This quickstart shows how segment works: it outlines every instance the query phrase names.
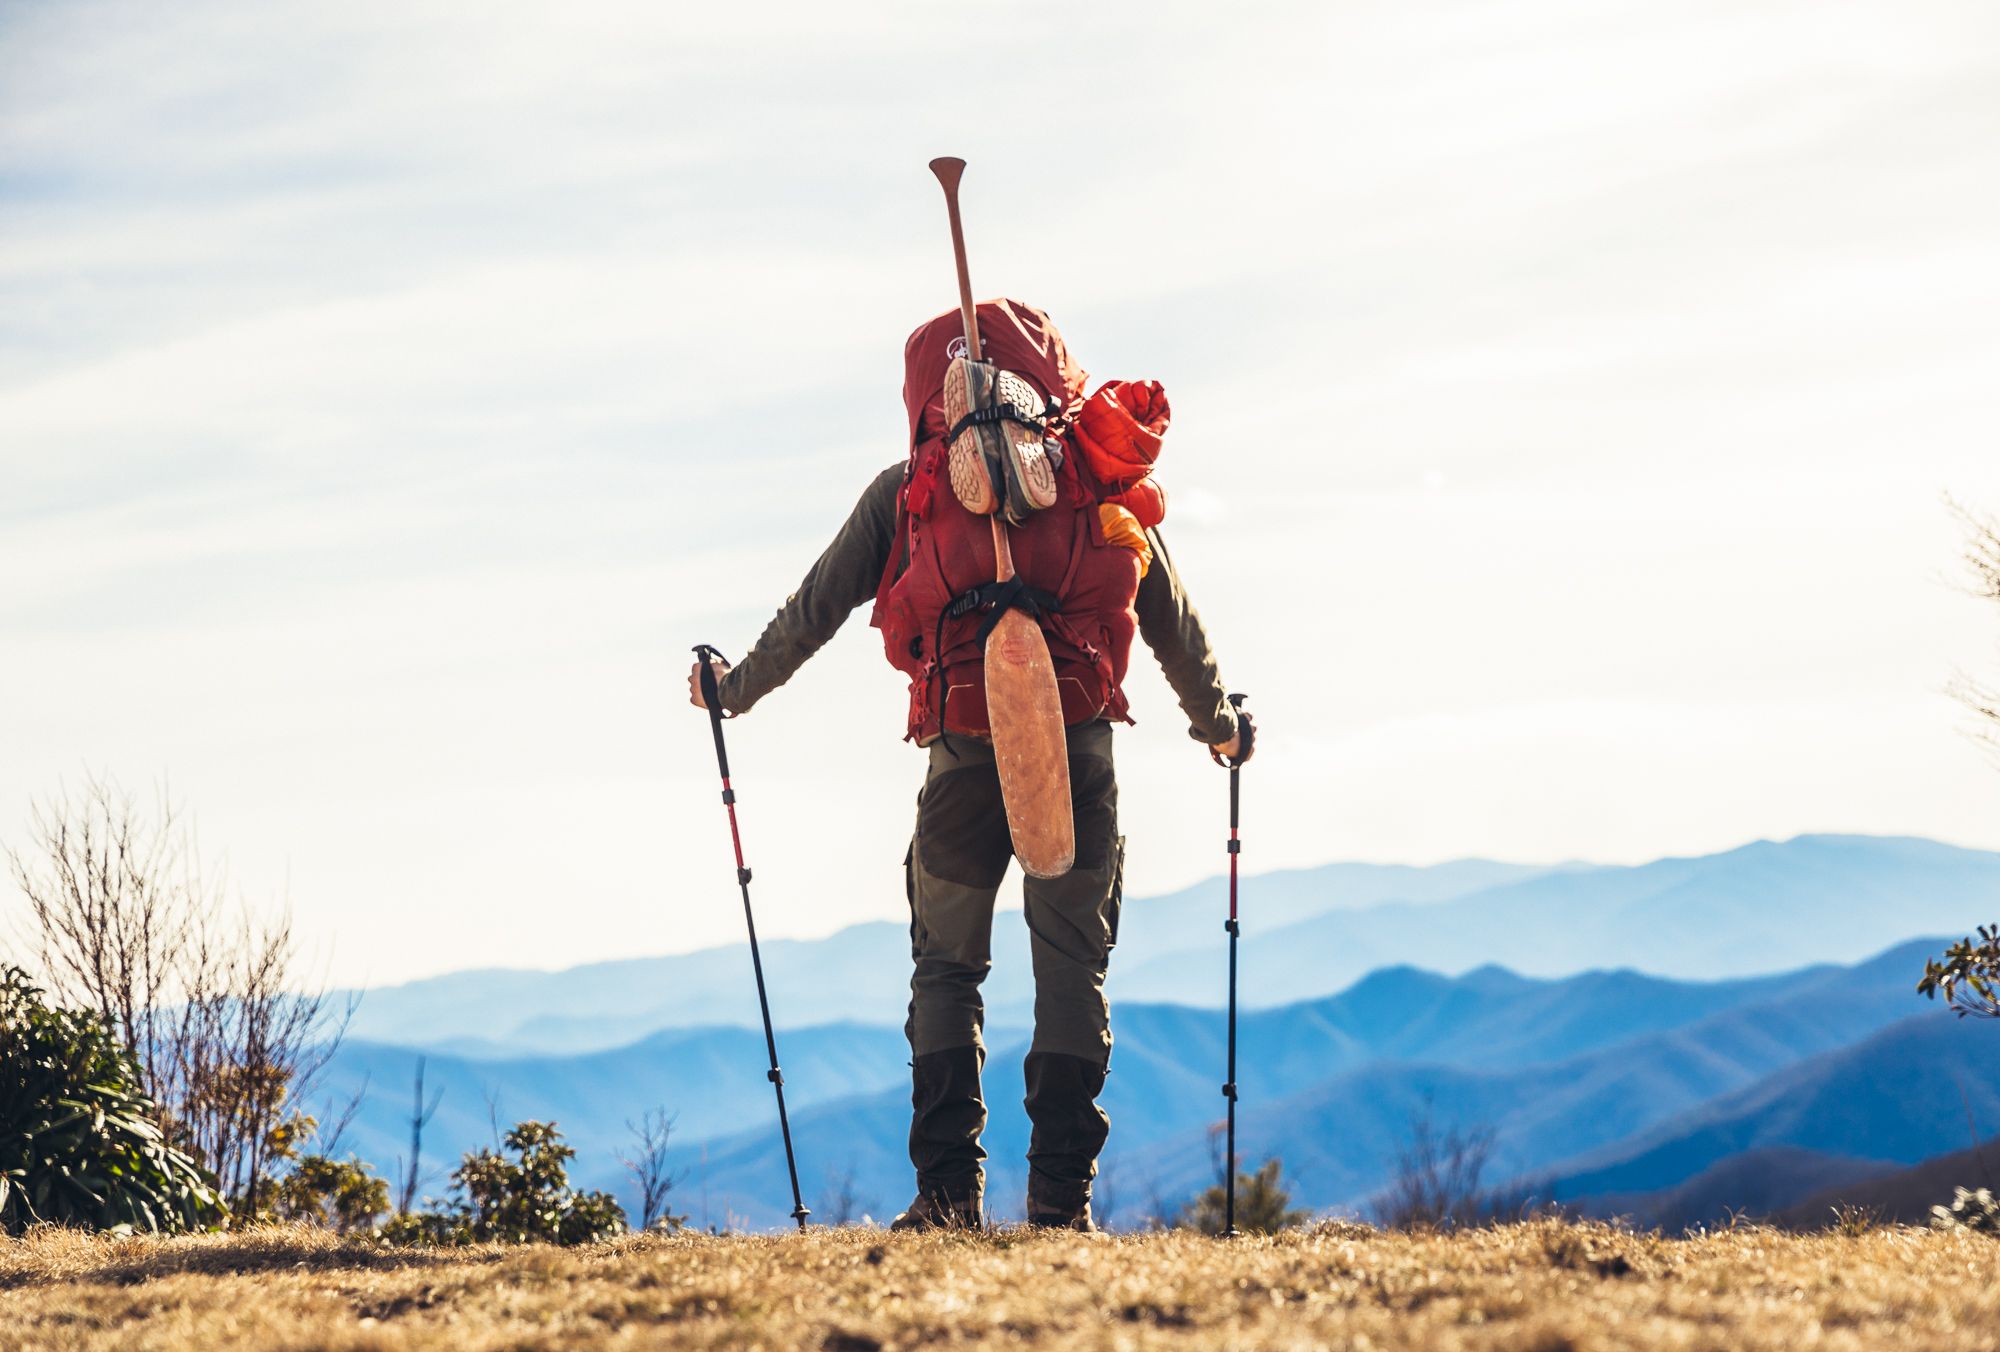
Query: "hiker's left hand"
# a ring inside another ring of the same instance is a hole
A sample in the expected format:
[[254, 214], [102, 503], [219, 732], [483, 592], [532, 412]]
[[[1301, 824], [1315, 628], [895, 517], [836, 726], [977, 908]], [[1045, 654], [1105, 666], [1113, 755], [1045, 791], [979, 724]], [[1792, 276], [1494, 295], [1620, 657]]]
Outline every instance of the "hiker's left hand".
[[[703, 696], [701, 681], [702, 662], [698, 661], [692, 664], [688, 680], [690, 702], [695, 708], [707, 709], [708, 706]], [[710, 664], [714, 677], [718, 685], [731, 668], [728, 662], [716, 658]]]
[[1220, 765], [1245, 764], [1254, 754], [1256, 728], [1253, 716], [1249, 711], [1238, 709], [1238, 731], [1228, 742], [1211, 747], [1212, 756]]

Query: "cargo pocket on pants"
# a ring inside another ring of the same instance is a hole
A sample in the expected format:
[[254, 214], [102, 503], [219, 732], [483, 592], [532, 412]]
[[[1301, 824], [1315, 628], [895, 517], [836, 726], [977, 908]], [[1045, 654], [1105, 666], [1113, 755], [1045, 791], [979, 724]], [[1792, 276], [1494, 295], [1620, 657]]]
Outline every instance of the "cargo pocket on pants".
[[905, 872], [906, 895], [910, 916], [909, 927], [912, 962], [917, 961], [920, 957], [927, 938], [919, 917], [917, 902], [915, 869], [916, 841], [914, 836], [903, 860]]
[[1107, 903], [1106, 925], [1108, 937], [1107, 949], [1114, 948], [1118, 938], [1119, 926], [1122, 909], [1122, 880], [1126, 839], [1122, 835], [1114, 838], [1111, 861], [1111, 879]]

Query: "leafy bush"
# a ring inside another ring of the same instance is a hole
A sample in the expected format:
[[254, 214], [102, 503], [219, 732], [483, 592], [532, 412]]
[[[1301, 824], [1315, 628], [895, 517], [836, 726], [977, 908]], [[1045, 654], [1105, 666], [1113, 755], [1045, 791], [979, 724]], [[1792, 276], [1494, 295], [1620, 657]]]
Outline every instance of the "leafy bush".
[[2000, 925], [1979, 927], [1977, 945], [1968, 937], [1951, 946], [1942, 961], [1930, 960], [1916, 990], [1928, 998], [1934, 998], [1942, 992], [1946, 1002], [1962, 1017], [1969, 1015], [2000, 1017]]
[[1975, 1231], [2000, 1237], [2000, 1203], [1987, 1188], [1968, 1190], [1961, 1187], [1956, 1189], [1953, 1203], [1949, 1206], [1933, 1206], [1931, 1221], [1934, 1228]]
[[95, 1228], [172, 1232], [209, 1226], [222, 1215], [213, 1179], [190, 1156], [168, 1145], [156, 1121], [156, 1104], [140, 1090], [140, 1067], [96, 1013], [50, 1008], [22, 968], [0, 967], [0, 1082], [9, 1090], [0, 1100], [0, 1229], [12, 1234], [39, 1220]]
[[446, 1246], [467, 1244], [473, 1241], [459, 1214], [452, 1210], [436, 1211], [410, 1210], [391, 1216], [375, 1233], [380, 1240], [391, 1244], [411, 1246]]
[[[1235, 1220], [1239, 1232], [1254, 1234], [1271, 1233], [1303, 1223], [1312, 1214], [1307, 1210], [1289, 1208], [1290, 1193], [1281, 1183], [1282, 1163], [1271, 1157], [1253, 1174], [1237, 1173]], [[1227, 1201], [1224, 1185], [1219, 1182], [1183, 1208], [1176, 1218], [1177, 1225], [1210, 1234], [1223, 1234], [1227, 1217]]]
[[[301, 1222], [325, 1226], [343, 1234], [356, 1231], [372, 1231], [376, 1219], [390, 1210], [388, 1184], [356, 1157], [338, 1161], [323, 1151], [307, 1153], [306, 1146], [319, 1132], [318, 1118], [297, 1110], [269, 1130], [262, 1144], [268, 1170], [259, 1181], [249, 1214], [259, 1222]], [[336, 1126], [332, 1141], [337, 1142], [343, 1128]]]
[[341, 1161], [319, 1154], [301, 1155], [286, 1174], [264, 1181], [260, 1219], [309, 1222], [324, 1225], [342, 1233], [371, 1229], [376, 1219], [389, 1210], [388, 1182], [370, 1173], [366, 1165], [355, 1159]]
[[392, 1218], [379, 1232], [390, 1242], [419, 1244], [512, 1243], [541, 1242], [572, 1246], [612, 1238], [627, 1231], [624, 1209], [606, 1192], [578, 1192], [568, 1185], [567, 1163], [575, 1154], [574, 1148], [563, 1144], [554, 1124], [530, 1121], [517, 1124], [503, 1140], [514, 1159], [488, 1148], [466, 1154], [453, 1175], [453, 1198], [448, 1209], [438, 1212], [411, 1212]]

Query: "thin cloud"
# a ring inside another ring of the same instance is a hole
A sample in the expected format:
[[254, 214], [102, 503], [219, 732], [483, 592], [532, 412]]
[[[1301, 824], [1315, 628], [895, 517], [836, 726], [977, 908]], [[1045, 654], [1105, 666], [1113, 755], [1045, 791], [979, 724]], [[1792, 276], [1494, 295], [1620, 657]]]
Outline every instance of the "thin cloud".
[[[1637, 857], [1833, 826], [1989, 836], [1999, 787], [1953, 734], [1943, 674], [1987, 656], [1982, 618], [1934, 583], [1956, 544], [1936, 493], [2000, 500], [1993, 310], [2000, 301], [2000, 12], [1985, 2], [1429, 5], [1371, 3], [1235, 11], [1191, 4], [1027, 8], [1033, 70], [967, 102], [948, 72], [994, 37], [991, 15], [910, 8], [873, 25], [821, 5], [725, 9], [94, 4], [0, 11], [0, 746], [0, 829], [79, 763], [172, 777], [249, 883], [286, 877], [303, 922], [339, 936], [337, 969], [384, 979], [477, 962], [553, 964], [734, 938], [702, 725], [676, 689], [697, 638], [740, 653], [902, 439], [902, 337], [953, 298], [931, 155], [964, 154], [975, 287], [1048, 305], [1098, 377], [1161, 377], [1174, 397], [1168, 536], [1236, 685], [1253, 692], [1272, 729], [1254, 785], [1259, 866], [1347, 857]], [[800, 678], [736, 727], [746, 822], [773, 935], [898, 915], [916, 757], [896, 741], [903, 696], [861, 614]], [[1216, 780], [1142, 654], [1131, 685], [1142, 727], [1120, 741], [1134, 891], [1165, 889], [1213, 870]]]

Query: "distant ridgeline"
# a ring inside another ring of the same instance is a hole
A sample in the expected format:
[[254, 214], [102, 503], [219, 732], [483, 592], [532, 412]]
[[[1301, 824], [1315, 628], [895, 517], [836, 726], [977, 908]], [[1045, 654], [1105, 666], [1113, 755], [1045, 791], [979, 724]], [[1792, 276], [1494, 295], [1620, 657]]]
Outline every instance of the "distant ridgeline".
[[[1820, 836], [1638, 866], [1537, 868], [1470, 860], [1426, 869], [1346, 864], [1256, 877], [1244, 886], [1243, 988], [1256, 999], [1241, 1028], [1244, 1158], [1282, 1157], [1298, 1204], [1361, 1210], [1392, 1179], [1416, 1118], [1493, 1134], [1487, 1181], [1582, 1208], [1697, 1224], [1730, 1207], [1768, 1212], [1968, 1146], [1968, 1117], [1985, 1136], [2000, 1132], [2000, 1030], [1962, 1023], [1913, 993], [1927, 955], [2000, 912], [2000, 856], [1918, 840]], [[386, 1171], [406, 1154], [414, 1049], [425, 1050], [427, 1088], [445, 1092], [424, 1139], [432, 1191], [442, 1192], [442, 1167], [492, 1136], [491, 1120], [554, 1119], [579, 1150], [574, 1174], [585, 1187], [623, 1188], [624, 1124], [655, 1105], [676, 1113], [677, 1205], [697, 1222], [778, 1224], [788, 1201], [744, 951], [725, 949], [552, 972], [464, 972], [368, 994], [320, 1092], [332, 1104], [367, 1088], [343, 1144]], [[807, 1199], [839, 1189], [879, 1218], [907, 1196], [906, 931], [886, 922], [765, 946]], [[1223, 1025], [1203, 995], [1221, 999], [1218, 884], [1128, 903], [1113, 968], [1115, 1054], [1104, 1101], [1114, 1123], [1100, 1193], [1115, 1225], [1191, 1195], [1214, 1178], [1207, 1128], [1218, 1112]], [[1002, 915], [989, 994], [990, 1193], [1001, 1216], [1019, 1205], [1026, 1138], [1019, 1068], [1031, 992], [1023, 925]]]

